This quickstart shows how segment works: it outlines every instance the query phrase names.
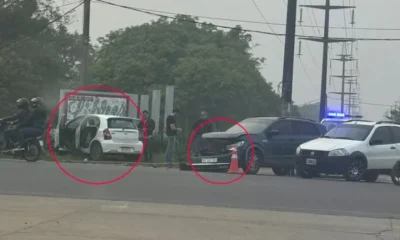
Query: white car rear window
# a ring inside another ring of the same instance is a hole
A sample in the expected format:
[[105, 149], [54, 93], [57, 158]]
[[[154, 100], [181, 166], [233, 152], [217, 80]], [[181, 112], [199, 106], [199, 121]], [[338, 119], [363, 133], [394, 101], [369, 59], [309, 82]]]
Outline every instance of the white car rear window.
[[134, 124], [133, 119], [121, 118], [109, 118], [108, 121], [108, 128], [111, 129], [137, 129], [136, 125]]

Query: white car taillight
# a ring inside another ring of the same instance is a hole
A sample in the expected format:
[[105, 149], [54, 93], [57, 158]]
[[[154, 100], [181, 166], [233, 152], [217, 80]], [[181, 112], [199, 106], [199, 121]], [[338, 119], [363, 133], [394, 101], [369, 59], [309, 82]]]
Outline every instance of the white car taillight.
[[103, 130], [103, 132], [104, 140], [108, 140], [112, 139], [111, 133], [109, 129], [107, 129], [107, 128]]

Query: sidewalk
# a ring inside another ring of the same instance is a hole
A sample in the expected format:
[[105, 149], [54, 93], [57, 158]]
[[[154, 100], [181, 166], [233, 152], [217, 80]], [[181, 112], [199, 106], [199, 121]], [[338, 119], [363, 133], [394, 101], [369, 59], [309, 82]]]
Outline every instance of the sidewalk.
[[125, 240], [247, 240], [263, 240], [267, 239], [276, 240], [336, 240], [340, 239], [363, 240], [397, 240], [400, 236], [400, 221], [396, 220], [320, 215], [269, 211], [208, 207], [126, 202], [56, 198], [13, 196], [0, 196], [0, 239], [5, 240]]

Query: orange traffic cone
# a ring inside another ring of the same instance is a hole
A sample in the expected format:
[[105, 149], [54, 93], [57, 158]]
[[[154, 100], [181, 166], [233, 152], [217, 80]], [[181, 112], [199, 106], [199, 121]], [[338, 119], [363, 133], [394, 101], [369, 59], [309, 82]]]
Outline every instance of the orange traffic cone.
[[239, 173], [238, 162], [237, 150], [235, 147], [230, 149], [232, 151], [231, 162], [230, 167], [228, 173]]

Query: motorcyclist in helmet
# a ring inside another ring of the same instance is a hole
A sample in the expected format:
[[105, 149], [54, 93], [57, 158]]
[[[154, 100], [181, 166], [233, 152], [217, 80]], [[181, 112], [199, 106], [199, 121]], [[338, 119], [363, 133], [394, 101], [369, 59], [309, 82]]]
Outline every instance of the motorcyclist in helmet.
[[19, 128], [18, 133], [19, 148], [15, 149], [18, 150], [22, 150], [24, 146], [24, 142], [26, 138], [33, 138], [41, 136], [44, 133], [45, 129], [45, 123], [47, 119], [47, 114], [44, 106], [44, 102], [42, 98], [40, 97], [36, 97], [32, 99], [31, 98], [31, 102], [32, 110], [29, 115], [26, 122]]
[[6, 143], [6, 149], [10, 149], [14, 146], [11, 145], [11, 140], [21, 126], [25, 124], [28, 119], [29, 113], [30, 115], [29, 104], [29, 100], [25, 98], [21, 98], [16, 101], [18, 110], [16, 113], [10, 116], [0, 119], [0, 121], [2, 124], [6, 122], [11, 122], [11, 124], [8, 129], [7, 128], [4, 132], [4, 139]]

